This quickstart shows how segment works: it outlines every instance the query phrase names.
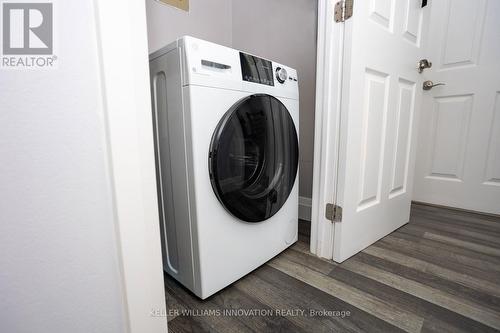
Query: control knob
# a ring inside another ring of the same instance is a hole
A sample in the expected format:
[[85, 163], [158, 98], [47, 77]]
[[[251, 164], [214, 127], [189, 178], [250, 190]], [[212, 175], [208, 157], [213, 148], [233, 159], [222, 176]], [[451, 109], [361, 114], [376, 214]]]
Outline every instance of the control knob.
[[277, 67], [276, 70], [276, 77], [278, 81], [278, 82], [283, 83], [285, 82], [288, 76], [287, 73], [286, 69], [279, 67]]

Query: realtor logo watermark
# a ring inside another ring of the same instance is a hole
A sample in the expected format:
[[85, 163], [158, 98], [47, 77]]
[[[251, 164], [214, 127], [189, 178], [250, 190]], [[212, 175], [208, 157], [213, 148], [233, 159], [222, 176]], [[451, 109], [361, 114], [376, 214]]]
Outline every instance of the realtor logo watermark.
[[2, 3], [2, 51], [0, 67], [5, 68], [33, 69], [40, 68], [54, 68], [57, 57], [54, 53], [54, 14], [52, 2], [36, 2], [32, 3], [7, 1]]

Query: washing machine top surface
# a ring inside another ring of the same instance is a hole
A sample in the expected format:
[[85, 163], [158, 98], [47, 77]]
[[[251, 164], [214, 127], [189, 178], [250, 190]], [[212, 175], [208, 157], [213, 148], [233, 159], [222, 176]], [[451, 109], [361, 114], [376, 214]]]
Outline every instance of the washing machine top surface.
[[182, 82], [183, 86], [195, 85], [269, 94], [269, 95], [295, 99], [299, 98], [297, 71], [291, 67], [244, 52], [199, 39], [188, 36], [184, 36], [173, 43], [151, 54], [150, 59], [156, 58], [177, 47], [181, 49], [182, 65]]

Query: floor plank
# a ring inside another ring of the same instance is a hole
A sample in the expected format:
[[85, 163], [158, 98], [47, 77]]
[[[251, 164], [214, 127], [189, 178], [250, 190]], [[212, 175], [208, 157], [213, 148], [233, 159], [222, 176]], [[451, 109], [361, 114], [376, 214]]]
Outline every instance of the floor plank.
[[416, 237], [409, 238], [408, 235], [396, 235], [395, 233], [386, 237], [373, 245], [386, 249], [396, 251], [410, 258], [415, 258], [459, 272], [478, 278], [484, 279], [496, 285], [500, 285], [500, 274], [496, 271], [498, 266], [480, 259], [460, 254], [453, 250], [442, 249], [440, 244], [419, 244], [415, 242]]
[[484, 232], [479, 231], [476, 227], [467, 225], [459, 225], [455, 222], [446, 222], [414, 215], [411, 220], [411, 226], [416, 227], [423, 228], [426, 230], [431, 230], [438, 233], [440, 232], [446, 235], [451, 235], [460, 239], [466, 239], [460, 237], [468, 237], [469, 240], [487, 241], [500, 246], [500, 232], [492, 232], [490, 231]]
[[[435, 239], [424, 238], [425, 232], [420, 231], [416, 232], [415, 230], [408, 228], [400, 228], [399, 230], [382, 239], [381, 243], [387, 242], [402, 241], [409, 245], [409, 246], [416, 247], [423, 252], [430, 253], [436, 256], [442, 257], [443, 261], [448, 260], [487, 271], [495, 272], [500, 272], [500, 258], [458, 246], [442, 242]], [[494, 274], [498, 277], [498, 273]]]
[[451, 237], [437, 234], [430, 232], [425, 232], [423, 236], [427, 239], [433, 240], [444, 243], [456, 246], [485, 254], [498, 257], [500, 256], [500, 248], [496, 248], [492, 246], [482, 245], [475, 242], [466, 241], [458, 239], [455, 237]]
[[364, 250], [363, 252], [376, 257], [383, 259], [411, 268], [426, 272], [441, 278], [446, 279], [495, 296], [500, 297], [500, 289], [497, 284], [491, 283], [484, 279], [465, 274], [456, 270], [452, 270], [445, 267], [412, 257], [403, 255], [396, 251], [383, 248], [376, 244]]
[[485, 325], [461, 315], [455, 312], [436, 305], [424, 299], [420, 298], [378, 281], [367, 277], [361, 274], [357, 274], [340, 266], [329, 274], [335, 279], [347, 283], [355, 287], [398, 307], [408, 312], [412, 312], [425, 319], [424, 324], [428, 331], [439, 332], [492, 332], [494, 330]]
[[489, 299], [488, 295], [481, 293], [474, 294], [467, 287], [454, 284], [450, 281], [441, 280], [437, 277], [409, 268], [396, 264], [362, 253], [343, 263], [342, 267], [356, 273], [390, 286], [414, 296], [427, 300], [432, 303], [455, 312], [472, 319], [486, 324], [496, 329], [500, 329], [500, 313], [498, 310], [497, 299]]
[[330, 295], [338, 298], [370, 314], [394, 325], [407, 332], [419, 332], [423, 324], [423, 318], [417, 316], [409, 312], [403, 311], [392, 305], [359, 290], [347, 284], [338, 281], [334, 282], [327, 276], [316, 271], [287, 260], [282, 257], [277, 257], [267, 264], [273, 267]]

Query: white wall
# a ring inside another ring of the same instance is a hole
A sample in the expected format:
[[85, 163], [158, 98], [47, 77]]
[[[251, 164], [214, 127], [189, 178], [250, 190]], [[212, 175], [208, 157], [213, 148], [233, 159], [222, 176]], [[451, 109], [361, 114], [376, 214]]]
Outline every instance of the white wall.
[[299, 78], [300, 108], [300, 157], [299, 196], [310, 198], [312, 193], [312, 180], [315, 90], [316, 52], [317, 12], [317, 0], [234, 0], [232, 8], [232, 47], [239, 49], [277, 61], [297, 69]]
[[173, 41], [177, 38], [184, 35], [189, 35], [223, 45], [227, 46], [231, 46], [232, 34], [232, 27], [231, 10], [232, 0], [190, 0], [190, 8], [188, 12], [163, 4], [155, 0], [146, 0], [146, 4], [148, 31], [148, 40], [150, 53], [160, 48]]
[[150, 53], [183, 35], [189, 35], [239, 49], [286, 64], [298, 70], [299, 76], [300, 104], [300, 171], [299, 195], [310, 199], [312, 191], [312, 178], [314, 123], [316, 52], [317, 8], [317, 0], [191, 0], [189, 13], [162, 4], [154, 0], [146, 0], [149, 47]]
[[0, 70], [0, 256], [0, 331], [5, 332], [122, 332], [127, 328], [114, 226], [114, 216], [108, 162], [98, 61], [95, 16], [91, 0], [57, 1], [56, 13], [59, 68], [53, 70], [41, 71], [12, 71]]

